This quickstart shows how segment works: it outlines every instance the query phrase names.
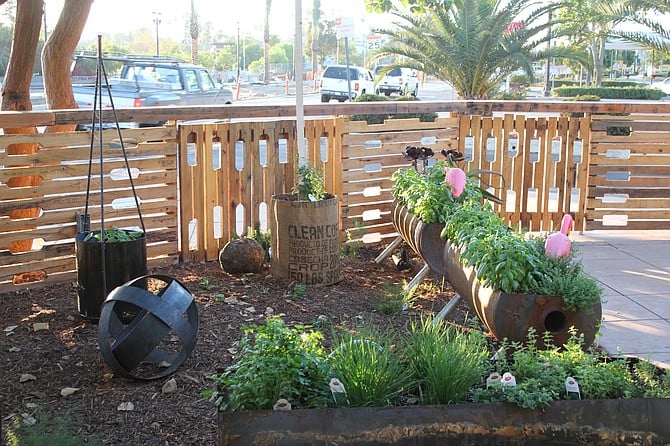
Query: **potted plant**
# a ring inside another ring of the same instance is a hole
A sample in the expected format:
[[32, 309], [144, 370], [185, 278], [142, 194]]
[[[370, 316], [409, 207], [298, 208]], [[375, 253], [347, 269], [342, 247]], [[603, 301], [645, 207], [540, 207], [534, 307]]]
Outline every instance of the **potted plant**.
[[100, 318], [101, 307], [109, 292], [115, 288], [133, 279], [147, 274], [146, 236], [144, 232], [135, 230], [115, 228], [93, 231], [89, 230], [78, 233], [75, 239], [77, 274], [77, 280], [78, 310], [83, 317], [96, 321]]
[[524, 342], [530, 327], [541, 333], [550, 332], [558, 345], [567, 341], [571, 327], [575, 327], [585, 335], [586, 345], [593, 343], [601, 317], [601, 290], [596, 280], [584, 273], [571, 251], [567, 256], [553, 257], [546, 253], [544, 236], [529, 238], [505, 225], [503, 219], [496, 214], [476, 178], [477, 172], [467, 173], [455, 166], [453, 154], [448, 154], [447, 160], [437, 162], [422, 172], [414, 168], [400, 169], [394, 173], [392, 190], [396, 203], [393, 215], [394, 224], [399, 233], [432, 269], [445, 276], [452, 286], [475, 310], [477, 314], [497, 338]]
[[272, 197], [272, 231], [271, 262], [273, 274], [288, 278], [309, 285], [329, 285], [341, 281], [339, 258], [340, 254], [339, 201], [337, 197], [325, 191], [325, 184], [323, 174], [320, 170], [308, 164], [303, 164], [298, 167], [298, 182], [290, 194], [277, 194]]

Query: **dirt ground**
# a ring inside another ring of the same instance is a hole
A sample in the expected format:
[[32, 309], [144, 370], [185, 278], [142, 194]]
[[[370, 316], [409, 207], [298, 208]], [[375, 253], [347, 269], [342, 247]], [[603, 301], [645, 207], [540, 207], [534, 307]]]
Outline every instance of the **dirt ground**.
[[[420, 285], [414, 295], [413, 306], [399, 314], [389, 316], [376, 311], [377, 304], [395, 285], [395, 293], [418, 272], [422, 265], [419, 259], [410, 254], [411, 269], [399, 270], [390, 257], [378, 264], [374, 260], [385, 246], [364, 247], [354, 254], [341, 259], [344, 280], [334, 285], [302, 289], [291, 281], [272, 276], [268, 265], [258, 274], [232, 275], [225, 273], [217, 262], [181, 264], [151, 269], [150, 274], [162, 274], [177, 279], [184, 284], [196, 300], [200, 324], [196, 347], [186, 361], [171, 375], [157, 380], [137, 381], [116, 376], [101, 356], [98, 345], [98, 325], [81, 317], [77, 310], [76, 283], [67, 283], [36, 289], [28, 289], [0, 295], [0, 327], [4, 330], [0, 340], [2, 379], [2, 416], [3, 434], [12, 414], [39, 422], [45, 413], [58, 417], [66, 414], [73, 419], [82, 436], [100, 438], [110, 445], [215, 445], [217, 426], [216, 410], [213, 403], [201, 397], [201, 392], [213, 386], [208, 376], [232, 364], [231, 346], [240, 338], [242, 325], [262, 322], [268, 314], [279, 315], [289, 324], [311, 324], [318, 320], [339, 328], [351, 328], [365, 324], [403, 329], [411, 318], [424, 314], [435, 315], [454, 294], [442, 277], [429, 276]], [[449, 317], [450, 322], [461, 323], [468, 315], [468, 307], [462, 302]], [[164, 386], [172, 378], [177, 387], [166, 390]]]

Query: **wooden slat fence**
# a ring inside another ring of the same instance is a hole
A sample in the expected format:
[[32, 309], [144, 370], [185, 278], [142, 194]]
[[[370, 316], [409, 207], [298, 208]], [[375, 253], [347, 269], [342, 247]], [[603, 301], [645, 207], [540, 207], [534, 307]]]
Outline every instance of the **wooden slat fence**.
[[[76, 279], [74, 240], [76, 233], [76, 215], [85, 209], [91, 134], [85, 132], [0, 135], [0, 292], [43, 283], [60, 283]], [[176, 129], [172, 127], [123, 130], [123, 138], [147, 234], [148, 265], [178, 261], [177, 227], [178, 217], [176, 142]], [[115, 226], [122, 228], [139, 227], [140, 223], [116, 130], [105, 130], [103, 134], [104, 214], [106, 229]], [[89, 201], [89, 210], [92, 230], [100, 229], [101, 210], [100, 203], [100, 150], [96, 133]]]
[[[391, 221], [391, 174], [410, 165], [401, 155], [408, 145], [431, 147], [436, 153], [443, 149], [457, 148], [466, 155], [465, 170], [487, 169], [502, 173], [504, 181], [496, 176], [484, 176], [504, 202], [495, 209], [514, 227], [539, 231], [555, 231], [564, 213], [572, 213], [578, 230], [617, 228], [642, 229], [670, 228], [670, 119], [661, 114], [649, 115], [566, 117], [530, 117], [518, 114], [483, 116], [455, 114], [426, 124], [415, 119], [389, 121], [375, 126], [341, 117], [308, 119], [305, 123], [308, 161], [324, 171], [328, 190], [341, 198], [342, 240], [384, 241], [396, 236]], [[215, 260], [221, 248], [231, 239], [246, 234], [249, 227], [268, 230], [272, 194], [290, 192], [296, 182], [297, 149], [295, 119], [257, 120], [250, 122], [197, 123], [123, 131], [131, 166], [138, 175], [135, 181], [148, 234], [149, 264], [187, 260]], [[75, 279], [74, 238], [76, 231], [76, 214], [84, 209], [90, 141], [87, 132], [0, 135], [0, 292], [41, 283], [64, 282]], [[126, 206], [131, 195], [127, 179], [112, 180], [112, 170], [123, 168], [114, 130], [104, 132], [106, 224], [126, 227], [139, 225], [135, 208]], [[90, 203], [94, 230], [100, 219], [98, 179], [93, 178]]]
[[588, 193], [587, 216], [587, 229], [670, 229], [670, 118], [666, 115], [648, 115], [606, 116], [592, 115], [591, 160]]
[[[220, 250], [231, 239], [247, 234], [249, 227], [266, 231], [269, 227], [271, 199], [274, 194], [289, 193], [297, 182], [296, 170], [298, 157], [295, 120], [181, 125], [179, 131], [180, 153], [181, 229], [181, 249], [183, 258], [201, 261], [216, 259]], [[305, 134], [308, 161], [324, 172], [328, 190], [339, 195], [341, 191], [340, 126], [343, 121], [342, 117], [305, 121]]]

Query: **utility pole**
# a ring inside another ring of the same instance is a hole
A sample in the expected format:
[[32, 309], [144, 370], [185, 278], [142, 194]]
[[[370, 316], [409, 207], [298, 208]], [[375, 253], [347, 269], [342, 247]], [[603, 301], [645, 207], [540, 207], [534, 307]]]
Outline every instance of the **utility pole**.
[[159, 25], [161, 22], [161, 13], [159, 12], [154, 11], [153, 13], [152, 11], [153, 17], [153, 21], [155, 25], [156, 40], [155, 45], [155, 55], [159, 57]]

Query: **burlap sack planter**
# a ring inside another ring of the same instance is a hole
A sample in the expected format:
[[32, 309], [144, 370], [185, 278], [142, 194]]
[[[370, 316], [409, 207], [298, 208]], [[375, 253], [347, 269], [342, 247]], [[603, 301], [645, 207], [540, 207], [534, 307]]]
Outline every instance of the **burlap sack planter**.
[[311, 201], [297, 200], [295, 196], [290, 194], [280, 194], [272, 197], [271, 226], [271, 262], [273, 275], [290, 279], [308, 285], [331, 285], [341, 280], [340, 260], [339, 199], [329, 193], [324, 200]]

